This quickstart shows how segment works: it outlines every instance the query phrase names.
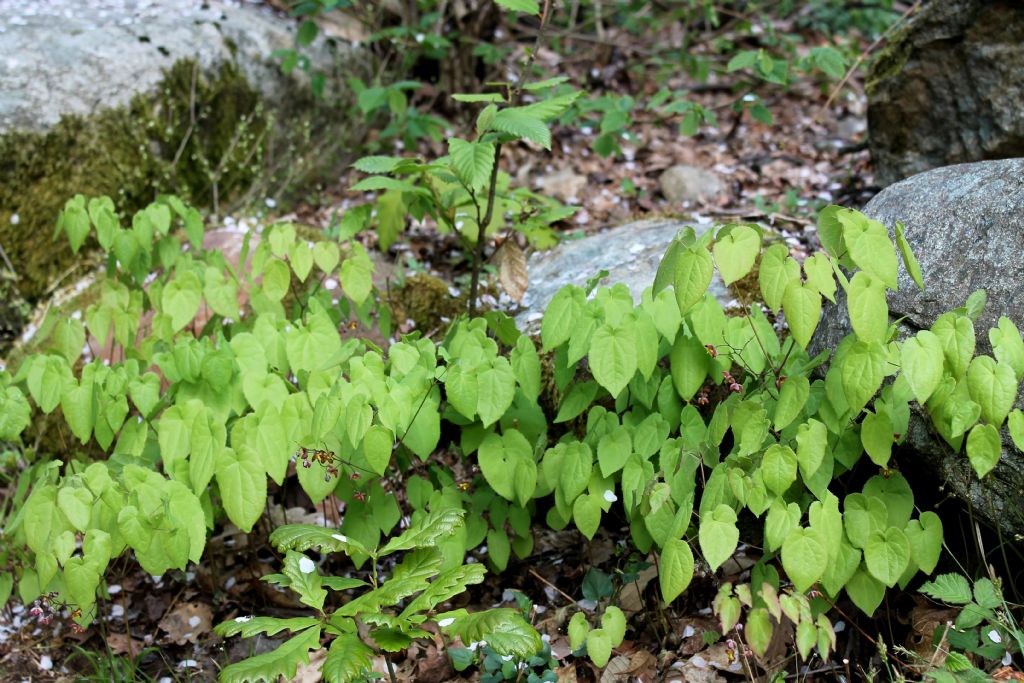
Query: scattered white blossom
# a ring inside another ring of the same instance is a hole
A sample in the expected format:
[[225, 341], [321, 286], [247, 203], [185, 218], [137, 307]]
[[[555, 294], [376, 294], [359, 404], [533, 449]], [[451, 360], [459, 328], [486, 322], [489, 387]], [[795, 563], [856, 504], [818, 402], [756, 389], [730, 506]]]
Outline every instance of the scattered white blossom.
[[347, 543], [348, 541], [347, 537], [345, 535], [339, 534], [332, 534], [332, 538], [333, 538], [343, 543]]
[[299, 561], [299, 570], [304, 574], [308, 574], [312, 573], [315, 569], [315, 564], [312, 560], [307, 557], [302, 557]]
[[439, 627], [445, 628], [449, 626], [455, 622], [455, 618], [448, 618], [442, 619], [437, 622]]

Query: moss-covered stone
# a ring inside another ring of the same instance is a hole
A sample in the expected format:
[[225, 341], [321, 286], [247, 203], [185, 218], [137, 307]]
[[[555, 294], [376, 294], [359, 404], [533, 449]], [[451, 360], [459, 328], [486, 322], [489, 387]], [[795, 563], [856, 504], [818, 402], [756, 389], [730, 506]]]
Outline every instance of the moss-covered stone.
[[[112, 197], [125, 223], [160, 193], [172, 193], [201, 208], [224, 210], [246, 193], [269, 187], [277, 196], [326, 167], [336, 168], [344, 148], [335, 124], [337, 104], [316, 100], [311, 93], [292, 97], [286, 102], [267, 102], [231, 62], [206, 72], [193, 61], [184, 59], [165, 72], [165, 79], [153, 93], [136, 95], [128, 105], [110, 108], [88, 117], [66, 116], [45, 132], [15, 131], [0, 135], [0, 243], [17, 270], [15, 298], [34, 304], [58, 278], [67, 272], [76, 258], [63, 240], [54, 241], [55, 220], [64, 203], [75, 194]], [[23, 324], [13, 319], [2, 322], [16, 333]], [[334, 145], [322, 144], [330, 136]]]
[[446, 330], [449, 324], [466, 311], [467, 304], [465, 295], [453, 296], [450, 285], [442, 279], [426, 274], [415, 274], [406, 279], [400, 287], [392, 288], [390, 302], [394, 319], [398, 321], [412, 320], [418, 330], [426, 333], [436, 330]]
[[175, 193], [199, 205], [209, 204], [217, 184], [220, 196], [229, 196], [253, 180], [260, 161], [261, 140], [270, 123], [258, 95], [228, 63], [211, 75], [202, 75], [194, 62], [182, 61], [166, 73], [166, 79], [157, 96], [136, 95], [129, 106], [110, 109], [92, 117], [67, 116], [48, 132], [12, 132], [0, 137], [0, 240], [18, 271], [20, 293], [29, 300], [37, 299], [72, 260], [72, 253], [62, 244], [52, 245], [54, 220], [66, 200], [75, 194], [112, 196], [122, 215], [130, 216], [163, 192]]

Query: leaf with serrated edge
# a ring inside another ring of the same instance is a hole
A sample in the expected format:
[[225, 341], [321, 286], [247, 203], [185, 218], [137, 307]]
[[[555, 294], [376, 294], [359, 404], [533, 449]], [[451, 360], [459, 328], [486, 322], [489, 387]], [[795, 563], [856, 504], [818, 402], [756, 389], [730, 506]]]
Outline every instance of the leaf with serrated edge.
[[319, 649], [320, 626], [307, 629], [286, 641], [273, 650], [230, 665], [221, 670], [218, 679], [221, 683], [247, 683], [255, 681], [276, 681], [281, 677], [290, 680], [294, 678], [299, 664], [309, 664], [309, 650]]

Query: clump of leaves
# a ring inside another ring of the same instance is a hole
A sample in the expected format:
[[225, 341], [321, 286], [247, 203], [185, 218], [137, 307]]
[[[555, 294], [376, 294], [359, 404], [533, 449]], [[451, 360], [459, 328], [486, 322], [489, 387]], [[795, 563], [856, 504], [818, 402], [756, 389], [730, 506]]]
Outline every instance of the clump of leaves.
[[[368, 548], [340, 533], [314, 525], [286, 525], [274, 531], [270, 540], [285, 556], [283, 571], [262, 579], [295, 592], [302, 603], [316, 612], [315, 616], [286, 618], [242, 616], [216, 626], [217, 635], [252, 637], [260, 634], [273, 635], [286, 630], [295, 634], [272, 651], [231, 664], [223, 669], [218, 680], [226, 683], [274, 682], [281, 676], [292, 679], [299, 663], [309, 663], [309, 653], [327, 647], [320, 674], [327, 683], [347, 683], [372, 678], [373, 657], [383, 653], [391, 679], [396, 679], [389, 655], [405, 650], [416, 639], [431, 639], [435, 635], [422, 627], [429, 618], [447, 638], [460, 638], [465, 644], [486, 641], [490, 650], [498, 656], [530, 658], [542, 649], [541, 637], [516, 609], [499, 608], [470, 613], [464, 609], [435, 613], [435, 608], [483, 580], [485, 569], [482, 565], [448, 561], [439, 545], [462, 527], [463, 509], [447, 509], [427, 514], [379, 548]], [[314, 548], [326, 558], [335, 553], [368, 557], [372, 568], [368, 580], [321, 575], [317, 563], [304, 552]], [[386, 580], [380, 574], [381, 560], [401, 551], [405, 553]], [[357, 591], [358, 595], [334, 608], [327, 605], [329, 592]], [[325, 637], [330, 645], [321, 645]]]

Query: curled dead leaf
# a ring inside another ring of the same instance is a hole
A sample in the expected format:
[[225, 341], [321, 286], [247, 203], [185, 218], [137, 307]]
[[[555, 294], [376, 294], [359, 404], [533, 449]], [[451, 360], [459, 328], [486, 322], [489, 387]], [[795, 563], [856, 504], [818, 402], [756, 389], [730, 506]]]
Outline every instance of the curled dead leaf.
[[497, 255], [499, 267], [499, 280], [503, 289], [517, 303], [521, 300], [527, 289], [529, 282], [529, 277], [526, 262], [526, 257], [523, 251], [513, 239], [505, 241], [499, 249]]

